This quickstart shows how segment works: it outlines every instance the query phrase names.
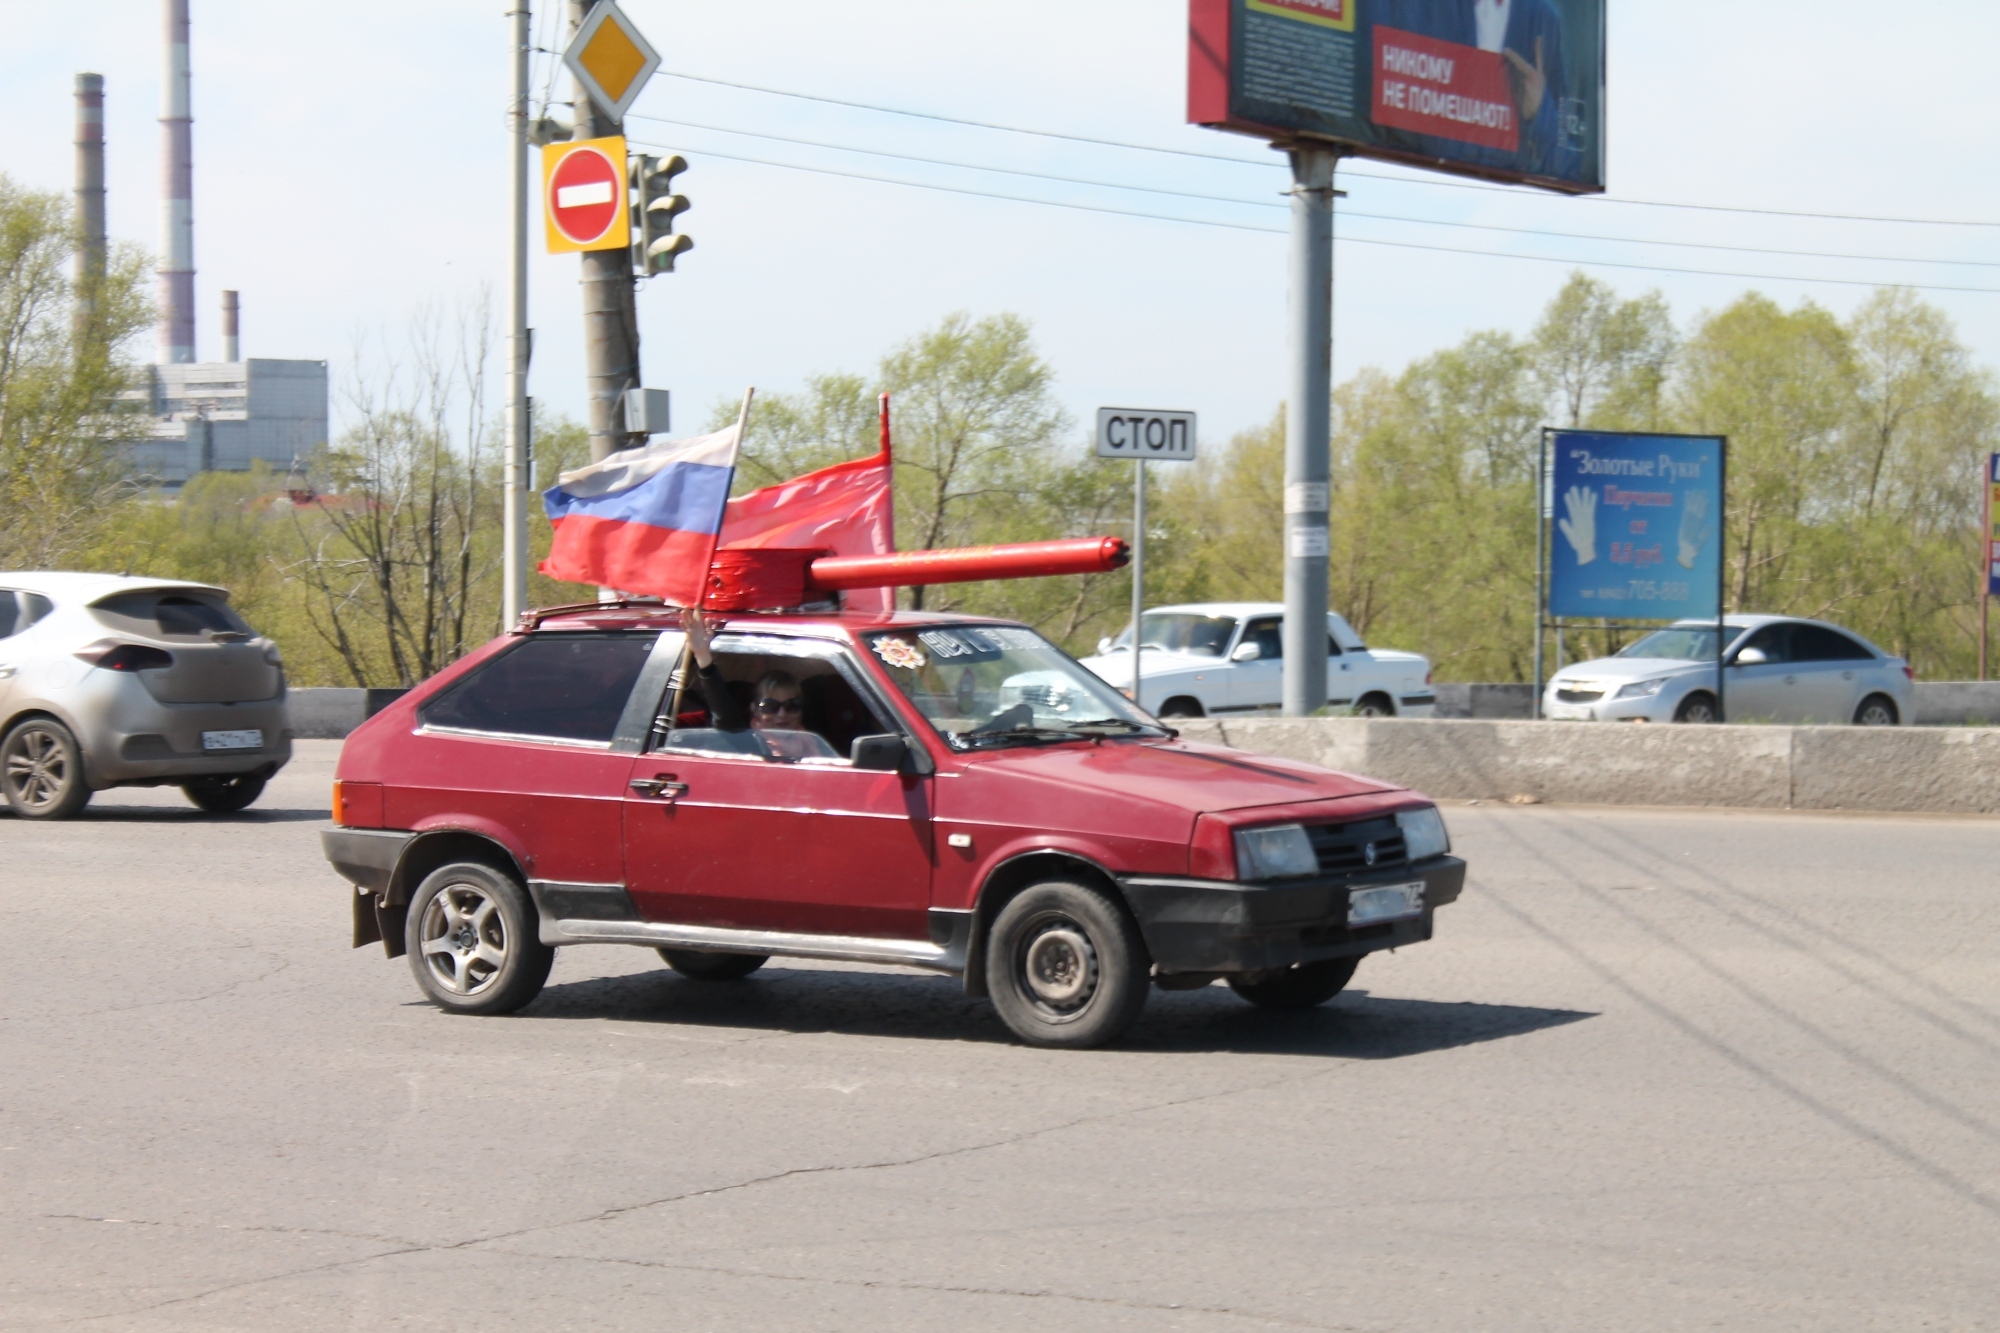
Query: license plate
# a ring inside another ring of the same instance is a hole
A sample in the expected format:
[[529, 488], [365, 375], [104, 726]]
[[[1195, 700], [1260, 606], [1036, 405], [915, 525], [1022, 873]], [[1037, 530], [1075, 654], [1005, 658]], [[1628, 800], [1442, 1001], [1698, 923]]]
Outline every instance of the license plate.
[[1422, 914], [1424, 885], [1422, 882], [1368, 887], [1349, 891], [1348, 923], [1351, 927], [1407, 918]]
[[1592, 709], [1587, 705], [1552, 703], [1545, 706], [1545, 717], [1554, 720], [1591, 720], [1593, 716]]
[[203, 731], [202, 742], [205, 751], [217, 751], [259, 749], [264, 746], [262, 729]]

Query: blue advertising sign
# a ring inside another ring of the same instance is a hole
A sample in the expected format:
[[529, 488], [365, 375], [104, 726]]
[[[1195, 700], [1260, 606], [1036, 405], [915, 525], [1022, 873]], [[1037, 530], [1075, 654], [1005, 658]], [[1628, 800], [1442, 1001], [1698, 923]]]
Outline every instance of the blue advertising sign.
[[1548, 613], [1554, 616], [1622, 620], [1714, 619], [1719, 615], [1725, 448], [1721, 438], [1560, 430], [1550, 433], [1554, 452], [1549, 503], [1556, 520], [1552, 537]]
[[1989, 454], [1987, 484], [1984, 543], [1988, 595], [2000, 595], [2000, 453]]

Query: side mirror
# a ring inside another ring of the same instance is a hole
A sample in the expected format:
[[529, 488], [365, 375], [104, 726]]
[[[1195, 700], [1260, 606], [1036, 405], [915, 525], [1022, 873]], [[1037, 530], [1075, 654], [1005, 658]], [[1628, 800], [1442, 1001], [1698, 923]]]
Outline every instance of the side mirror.
[[1731, 665], [1741, 666], [1765, 664], [1769, 661], [1768, 655], [1761, 649], [1754, 647], [1747, 647], [1738, 651], [1732, 659]]
[[858, 770], [902, 773], [906, 775], [926, 775], [934, 769], [928, 754], [912, 746], [906, 737], [899, 733], [857, 736], [851, 744], [850, 756], [853, 767]]
[[1241, 643], [1230, 655], [1230, 659], [1235, 662], [1246, 662], [1258, 660], [1263, 656], [1260, 645], [1254, 641]]
[[1096, 652], [1100, 655], [1108, 654], [1113, 649], [1114, 645], [1110, 637], [1102, 637], [1098, 640]]

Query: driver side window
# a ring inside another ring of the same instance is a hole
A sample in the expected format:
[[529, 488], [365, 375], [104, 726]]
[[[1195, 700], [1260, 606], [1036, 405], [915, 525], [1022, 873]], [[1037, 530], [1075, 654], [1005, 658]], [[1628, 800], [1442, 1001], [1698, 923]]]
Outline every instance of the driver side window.
[[1737, 650], [1739, 654], [1744, 650], [1754, 648], [1763, 652], [1769, 665], [1790, 662], [1789, 647], [1791, 626], [1783, 624], [1766, 625], [1752, 634]]
[[[752, 648], [729, 646], [727, 636], [715, 647], [715, 667], [721, 681], [689, 671], [674, 699], [670, 722], [654, 748], [662, 750], [688, 750], [776, 762], [849, 763], [854, 738], [901, 730], [883, 721], [874, 707], [829, 658], [756, 651]], [[710, 699], [706, 694], [717, 687], [727, 692], [723, 699]]]

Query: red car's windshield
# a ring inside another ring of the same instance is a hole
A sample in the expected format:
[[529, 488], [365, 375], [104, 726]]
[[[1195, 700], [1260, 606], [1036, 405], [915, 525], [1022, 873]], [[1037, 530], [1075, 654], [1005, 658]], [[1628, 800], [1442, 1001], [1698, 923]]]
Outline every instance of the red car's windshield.
[[877, 633], [866, 636], [868, 645], [897, 687], [947, 742], [957, 749], [1116, 734], [1159, 735], [1166, 731], [1112, 688], [1033, 631], [1020, 627], [967, 625]]

